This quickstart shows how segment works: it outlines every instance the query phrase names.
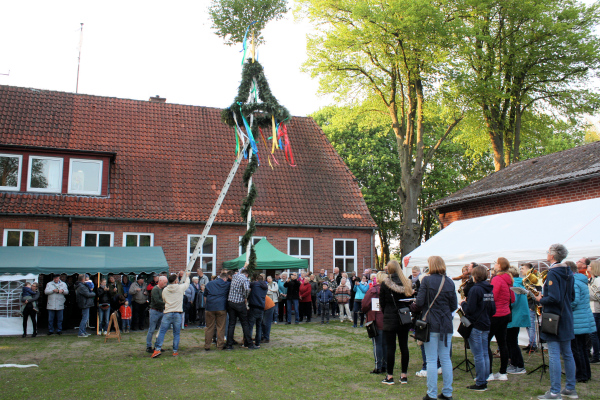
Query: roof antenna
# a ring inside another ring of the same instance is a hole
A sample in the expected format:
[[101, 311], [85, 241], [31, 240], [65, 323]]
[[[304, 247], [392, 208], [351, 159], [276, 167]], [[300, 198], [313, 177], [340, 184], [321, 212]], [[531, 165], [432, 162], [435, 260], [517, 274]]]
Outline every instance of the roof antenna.
[[81, 23], [80, 34], [80, 40], [78, 50], [79, 50], [78, 61], [77, 75], [76, 88], [76, 93], [78, 93], [79, 72], [80, 68], [81, 51], [83, 38], [83, 23]]

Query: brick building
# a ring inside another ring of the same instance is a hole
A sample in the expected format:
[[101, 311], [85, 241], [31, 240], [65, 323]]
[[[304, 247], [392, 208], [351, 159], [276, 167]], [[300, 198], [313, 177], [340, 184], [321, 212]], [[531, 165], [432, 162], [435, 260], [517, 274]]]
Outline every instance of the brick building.
[[[234, 161], [235, 138], [233, 130], [219, 121], [221, 109], [83, 95], [0, 85], [0, 232], [3, 246], [162, 246], [171, 271], [184, 268]], [[314, 121], [304, 117], [294, 117], [287, 126], [297, 166], [289, 166], [280, 150], [269, 163], [264, 141], [259, 143], [260, 166], [253, 178], [259, 193], [253, 211], [257, 224], [256, 239], [266, 237], [277, 249], [293, 256], [308, 259], [311, 269], [340, 267], [343, 271], [359, 271], [372, 266], [374, 256], [373, 237], [376, 228], [355, 179]], [[239, 240], [247, 228], [238, 211], [245, 193], [240, 170], [231, 186], [197, 262], [209, 274], [219, 273], [223, 262], [241, 255]]]
[[455, 221], [508, 212], [548, 206], [589, 199], [600, 198], [600, 141], [552, 154], [515, 163], [432, 204], [427, 209], [437, 210], [443, 228]]

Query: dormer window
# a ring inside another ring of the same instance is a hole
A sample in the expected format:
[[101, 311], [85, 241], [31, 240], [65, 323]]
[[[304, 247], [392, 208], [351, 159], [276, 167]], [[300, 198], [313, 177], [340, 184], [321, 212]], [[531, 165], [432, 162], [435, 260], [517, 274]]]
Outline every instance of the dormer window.
[[22, 162], [22, 155], [6, 154], [0, 154], [0, 190], [5, 190], [16, 191], [20, 190]]
[[71, 194], [94, 195], [101, 195], [102, 171], [103, 162], [98, 160], [93, 160], [75, 159], [70, 159], [69, 172], [69, 180], [68, 193]]
[[30, 156], [30, 159], [28, 171], [27, 190], [34, 192], [61, 193], [62, 187], [62, 177], [63, 159], [61, 158], [34, 156]]

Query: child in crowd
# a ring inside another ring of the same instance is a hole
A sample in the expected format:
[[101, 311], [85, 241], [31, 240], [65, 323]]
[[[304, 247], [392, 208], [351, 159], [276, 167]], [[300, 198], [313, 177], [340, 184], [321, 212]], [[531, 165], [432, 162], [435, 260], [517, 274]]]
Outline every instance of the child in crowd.
[[132, 313], [131, 307], [129, 306], [129, 302], [125, 299], [125, 304], [120, 307], [119, 312], [121, 316], [122, 331], [125, 333], [129, 333], [130, 332]]
[[333, 300], [333, 293], [329, 289], [329, 284], [326, 282], [322, 282], [322, 289], [317, 295], [317, 300], [320, 305], [320, 309], [322, 310], [321, 317], [321, 324], [325, 323], [324, 321], [326, 317], [327, 324], [329, 323], [330, 311], [330, 305]]
[[204, 296], [205, 286], [204, 284], [200, 284], [200, 289], [197, 294], [196, 300], [198, 323], [198, 328], [206, 328], [205, 313], [205, 300]]
[[458, 276], [451, 278], [454, 280], [461, 280], [461, 284], [466, 282], [470, 277], [470, 273], [469, 275], [468, 270], [469, 265], [465, 265], [462, 269], [462, 274]]
[[[32, 287], [31, 283], [26, 283], [23, 287], [22, 292], [22, 296], [23, 300], [31, 300], [31, 299], [35, 294], [31, 287]], [[32, 303], [33, 309], [37, 312], [39, 312], [37, 301], [33, 301]], [[26, 305], [24, 302], [21, 307], [21, 316], [23, 313], [24, 309]]]
[[86, 273], [84, 283], [89, 289], [91, 293], [94, 289], [94, 285], [92, 281], [90, 280], [90, 276], [87, 274]]

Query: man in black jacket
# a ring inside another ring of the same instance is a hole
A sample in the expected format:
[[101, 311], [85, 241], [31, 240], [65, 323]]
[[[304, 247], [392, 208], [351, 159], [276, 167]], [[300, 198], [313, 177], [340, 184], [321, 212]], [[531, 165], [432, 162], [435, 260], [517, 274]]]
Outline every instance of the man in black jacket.
[[300, 283], [297, 279], [297, 273], [292, 273], [290, 277], [284, 284], [288, 291], [287, 294], [287, 313], [288, 317], [287, 320], [287, 324], [291, 324], [291, 315], [292, 305], [294, 306], [295, 314], [295, 323], [299, 325], [299, 295]]
[[262, 336], [262, 323], [265, 305], [265, 298], [267, 294], [268, 286], [261, 275], [257, 274], [254, 281], [250, 283], [250, 294], [248, 298], [249, 312], [249, 322], [250, 336], [252, 337], [253, 328], [256, 324], [255, 346], [259, 348]]

